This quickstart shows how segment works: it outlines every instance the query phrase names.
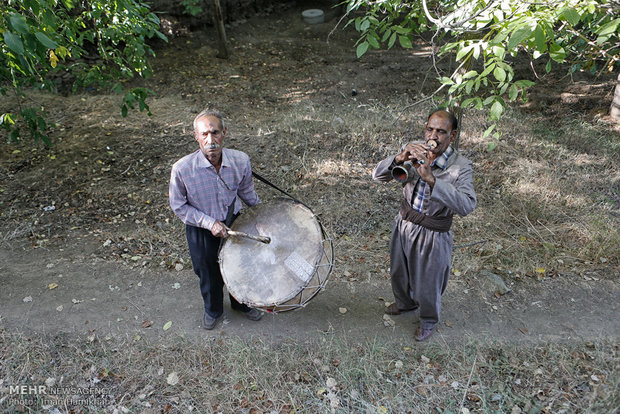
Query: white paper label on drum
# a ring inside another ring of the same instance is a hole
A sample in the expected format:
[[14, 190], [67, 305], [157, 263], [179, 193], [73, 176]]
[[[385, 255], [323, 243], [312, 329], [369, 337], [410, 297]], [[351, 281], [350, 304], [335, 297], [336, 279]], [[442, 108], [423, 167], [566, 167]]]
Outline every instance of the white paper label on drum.
[[293, 252], [286, 258], [284, 263], [288, 268], [290, 270], [301, 279], [305, 281], [309, 281], [314, 271], [314, 266], [309, 263], [300, 255], [296, 252]]

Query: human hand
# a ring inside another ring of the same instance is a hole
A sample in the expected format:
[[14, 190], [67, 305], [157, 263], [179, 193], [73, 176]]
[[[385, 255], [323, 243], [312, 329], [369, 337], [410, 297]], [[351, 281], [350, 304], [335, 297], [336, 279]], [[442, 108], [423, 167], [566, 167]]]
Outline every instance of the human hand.
[[224, 238], [228, 237], [228, 231], [227, 233], [228, 228], [221, 222], [216, 220], [211, 229], [211, 233], [216, 237]]
[[[417, 162], [421, 164], [425, 162], [425, 158], [427, 151], [429, 147], [423, 143], [419, 142], [409, 142], [405, 147], [402, 152], [395, 157], [395, 163], [399, 165], [407, 161], [413, 162], [414, 166]], [[423, 162], [419, 162], [420, 160], [424, 160]]]

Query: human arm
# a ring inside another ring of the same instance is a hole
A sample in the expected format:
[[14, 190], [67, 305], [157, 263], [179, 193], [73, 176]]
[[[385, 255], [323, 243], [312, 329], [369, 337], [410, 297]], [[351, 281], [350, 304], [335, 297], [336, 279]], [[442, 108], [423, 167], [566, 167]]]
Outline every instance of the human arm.
[[436, 179], [431, 194], [431, 201], [435, 201], [441, 203], [460, 216], [464, 216], [473, 211], [477, 204], [477, 200], [473, 184], [473, 172], [471, 162], [467, 161], [457, 169], [449, 169], [445, 172], [450, 176], [456, 175], [456, 179], [452, 180]]
[[188, 200], [187, 189], [182, 173], [175, 164], [172, 169], [169, 187], [169, 203], [171, 208], [175, 214], [183, 223], [194, 226], [212, 230], [216, 220], [212, 217], [191, 205]]
[[252, 174], [251, 165], [248, 157], [247, 163], [244, 168], [244, 171], [241, 182], [239, 184], [237, 194], [242, 201], [247, 205], [251, 207], [260, 203], [260, 200], [255, 190], [254, 186], [254, 182], [252, 178]]

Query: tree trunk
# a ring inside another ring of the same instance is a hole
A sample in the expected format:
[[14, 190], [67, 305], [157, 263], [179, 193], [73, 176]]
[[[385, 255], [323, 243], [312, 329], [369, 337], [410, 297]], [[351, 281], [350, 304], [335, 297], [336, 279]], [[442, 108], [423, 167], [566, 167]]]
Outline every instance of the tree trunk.
[[222, 13], [220, 4], [220, 0], [213, 0], [214, 5], [216, 25], [219, 37], [219, 51], [217, 55], [217, 58], [228, 59], [229, 54], [227, 46], [227, 42], [226, 35]]
[[610, 114], [612, 119], [618, 121], [620, 121], [620, 73], [618, 76], [613, 99], [610, 109]]

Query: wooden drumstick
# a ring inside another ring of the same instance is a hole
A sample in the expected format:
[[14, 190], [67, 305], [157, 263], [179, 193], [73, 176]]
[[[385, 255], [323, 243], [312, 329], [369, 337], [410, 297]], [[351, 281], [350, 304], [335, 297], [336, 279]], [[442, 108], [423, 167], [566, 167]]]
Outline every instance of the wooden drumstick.
[[270, 237], [262, 236], [258, 236], [252, 235], [242, 232], [235, 231], [231, 230], [227, 230], [228, 235], [231, 236], [235, 236], [247, 238], [264, 243], [265, 244], [269, 244], [271, 240], [271, 238]]

